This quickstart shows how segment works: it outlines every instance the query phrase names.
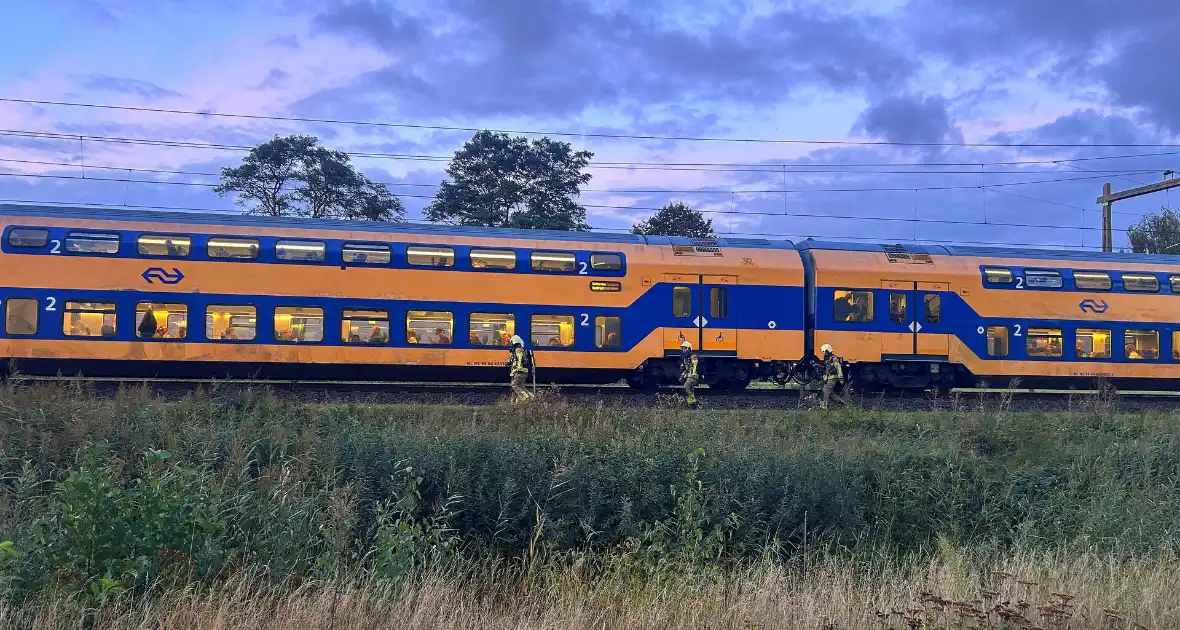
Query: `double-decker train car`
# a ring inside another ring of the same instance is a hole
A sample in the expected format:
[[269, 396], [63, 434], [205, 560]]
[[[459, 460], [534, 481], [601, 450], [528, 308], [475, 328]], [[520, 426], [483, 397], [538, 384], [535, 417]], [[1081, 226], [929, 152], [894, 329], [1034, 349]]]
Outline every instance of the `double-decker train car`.
[[0, 302], [5, 314], [0, 337], [0, 359], [22, 373], [181, 377], [247, 376], [304, 379], [504, 380], [509, 338], [519, 334], [534, 351], [539, 380], [560, 383], [604, 383], [625, 379], [636, 387], [656, 386], [677, 380], [679, 344], [686, 339], [702, 354], [705, 383], [721, 389], [742, 389], [753, 379], [780, 375], [804, 354], [804, 266], [792, 243], [749, 239], [692, 240], [666, 237], [271, 218], [235, 215], [0, 205]]
[[917, 389], [986, 383], [1003, 386], [1018, 378], [1028, 386], [1090, 387], [1098, 378], [1123, 387], [1174, 388], [1180, 376], [1180, 257], [1171, 256], [976, 247], [895, 246], [805, 242], [798, 245], [808, 271], [809, 313], [815, 344], [830, 343], [851, 363], [855, 378], [864, 389]]

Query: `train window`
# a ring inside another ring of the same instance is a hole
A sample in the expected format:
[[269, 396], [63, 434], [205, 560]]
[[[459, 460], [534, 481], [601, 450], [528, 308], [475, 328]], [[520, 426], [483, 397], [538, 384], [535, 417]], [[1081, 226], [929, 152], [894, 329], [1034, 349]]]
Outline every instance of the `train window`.
[[326, 243], [314, 241], [278, 240], [275, 247], [276, 258], [279, 260], [305, 262], [323, 262], [326, 257]]
[[1159, 281], [1156, 276], [1148, 274], [1125, 274], [1122, 275], [1123, 284], [1126, 291], [1133, 292], [1159, 292]]
[[208, 305], [206, 312], [206, 338], [212, 340], [243, 341], [250, 341], [255, 338], [257, 325], [257, 309], [253, 306], [223, 305]]
[[723, 319], [728, 317], [728, 287], [712, 287], [710, 290], [710, 317], [717, 319]]
[[102, 254], [117, 254], [120, 247], [120, 238], [118, 234], [106, 233], [70, 232], [65, 240], [66, 252]]
[[1075, 288], [1082, 290], [1110, 290], [1112, 287], [1112, 281], [1109, 274], [1105, 272], [1087, 271], [1076, 271], [1073, 273]]
[[833, 317], [836, 322], [873, 322], [873, 293], [868, 291], [836, 290], [834, 294]]
[[1026, 350], [1029, 357], [1063, 357], [1062, 342], [1062, 329], [1036, 328], [1029, 328], [1026, 332]]
[[986, 330], [986, 335], [987, 355], [995, 357], [1004, 357], [1008, 356], [1009, 348], [1009, 329], [1005, 326], [989, 326]]
[[575, 271], [576, 263], [576, 259], [574, 254], [566, 252], [556, 252], [538, 251], [530, 253], [531, 266], [532, 270], [536, 271], [553, 272], [565, 272], [567, 273]]
[[534, 348], [568, 348], [574, 346], [574, 326], [575, 318], [571, 315], [532, 315], [530, 323], [531, 342]]
[[453, 313], [444, 311], [407, 311], [407, 342], [411, 344], [434, 345], [451, 345], [453, 329]]
[[673, 313], [674, 317], [689, 317], [691, 314], [691, 299], [692, 291], [690, 287], [673, 287]]
[[96, 337], [114, 337], [116, 333], [116, 307], [114, 303], [104, 302], [81, 302], [67, 301], [64, 308], [65, 314], [63, 321], [63, 334], [67, 336]]
[[389, 245], [345, 243], [342, 248], [342, 262], [356, 264], [382, 265], [391, 262], [391, 249]]
[[49, 230], [41, 228], [14, 228], [9, 233], [8, 238], [8, 242], [12, 247], [31, 248], [37, 248], [45, 246], [48, 242], [49, 236]]
[[1169, 281], [1171, 289], [1173, 293], [1180, 293], [1180, 275], [1173, 275], [1169, 277]]
[[593, 292], [621, 292], [621, 283], [616, 281], [591, 281], [590, 286], [590, 290]]
[[1091, 359], [1109, 359], [1112, 355], [1111, 345], [1112, 335], [1110, 330], [1096, 329], [1077, 329], [1076, 334], [1076, 353], [1078, 358]]
[[322, 308], [314, 307], [276, 307], [274, 313], [274, 337], [276, 341], [283, 342], [306, 343], [317, 343], [323, 341], [324, 325], [324, 313]]
[[894, 292], [889, 294], [889, 318], [891, 323], [908, 323], [907, 308], [907, 294]]
[[1124, 336], [1124, 349], [1126, 358], [1133, 360], [1153, 360], [1159, 358], [1159, 331], [1145, 330], [1126, 330]]
[[207, 255], [211, 258], [234, 259], [257, 259], [259, 254], [259, 241], [255, 239], [235, 238], [210, 238], [207, 244]]
[[595, 270], [608, 271], [618, 271], [622, 269], [623, 261], [621, 254], [601, 253], [591, 254], [591, 268]]
[[185, 339], [187, 335], [187, 306], [183, 304], [141, 302], [136, 305], [136, 336], [143, 339]]
[[455, 260], [455, 253], [453, 248], [437, 246], [408, 246], [406, 253], [407, 263], [412, 266], [443, 267], [450, 267], [454, 266]]
[[516, 268], [516, 253], [512, 250], [490, 249], [471, 249], [469, 255], [469, 260], [472, 268], [479, 269], [490, 269], [511, 270]]
[[36, 334], [38, 327], [38, 300], [30, 298], [13, 298], [6, 301], [5, 330], [8, 335], [17, 336], [27, 336]]
[[598, 349], [618, 349], [621, 345], [621, 319], [616, 316], [597, 316], [595, 319], [595, 344]]
[[1172, 331], [1172, 356], [1173, 360], [1180, 360], [1180, 331]]
[[1058, 271], [1048, 270], [1025, 270], [1024, 277], [1026, 286], [1033, 288], [1059, 288], [1063, 287], [1063, 279], [1061, 275]]
[[145, 256], [172, 257], [188, 257], [191, 252], [191, 238], [187, 236], [159, 235], [145, 234], [138, 237], [137, 242], [137, 249], [139, 254]]
[[492, 313], [472, 313], [469, 320], [469, 343], [474, 346], [494, 346], [507, 347], [515, 333], [515, 318], [514, 314]]
[[1010, 269], [1004, 268], [987, 268], [983, 269], [986, 281], [995, 284], [1009, 284], [1013, 282], [1013, 275]]
[[940, 322], [941, 312], [941, 296], [938, 294], [925, 294], [923, 299], [924, 307], [924, 322], [932, 324], [936, 324]]
[[344, 309], [342, 315], [341, 340], [346, 343], [357, 344], [386, 344], [390, 339], [390, 331], [389, 312], [384, 310], [355, 309], [357, 310]]

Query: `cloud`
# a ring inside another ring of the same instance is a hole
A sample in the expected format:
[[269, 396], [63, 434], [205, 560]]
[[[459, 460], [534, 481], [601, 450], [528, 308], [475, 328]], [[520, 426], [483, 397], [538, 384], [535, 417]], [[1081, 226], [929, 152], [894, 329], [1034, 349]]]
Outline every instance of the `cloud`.
[[891, 142], [910, 143], [934, 143], [948, 141], [962, 141], [962, 135], [954, 125], [945, 98], [935, 95], [920, 96], [916, 95], [900, 95], [886, 97], [874, 103], [861, 114], [856, 127], [871, 135]]
[[262, 82], [258, 85], [258, 89], [281, 89], [287, 85], [291, 76], [289, 73], [279, 68], [272, 68]]
[[296, 35], [284, 35], [271, 38], [268, 42], [274, 45], [294, 50], [300, 49], [301, 45], [299, 39]]
[[183, 95], [178, 92], [161, 87], [151, 82], [135, 79], [115, 77], [106, 75], [92, 75], [80, 84], [83, 89], [136, 95], [148, 100], [170, 97], [182, 97]]

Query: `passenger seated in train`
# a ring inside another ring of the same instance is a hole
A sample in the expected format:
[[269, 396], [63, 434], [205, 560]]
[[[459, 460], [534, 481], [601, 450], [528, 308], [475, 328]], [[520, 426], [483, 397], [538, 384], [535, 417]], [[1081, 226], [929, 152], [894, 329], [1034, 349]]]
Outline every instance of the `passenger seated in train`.
[[1125, 346], [1125, 354], [1128, 359], [1142, 359], [1144, 358], [1138, 351], [1133, 343], [1126, 343]]
[[435, 336], [432, 341], [434, 343], [440, 345], [451, 345], [451, 340], [448, 334], [441, 328], [436, 328], [435, 332]]
[[852, 315], [854, 306], [851, 293], [847, 293], [841, 298], [837, 298], [833, 305], [833, 314], [835, 321], [849, 321]]
[[412, 344], [416, 344], [420, 343], [416, 330], [412, 329], [407, 329], [407, 343]]

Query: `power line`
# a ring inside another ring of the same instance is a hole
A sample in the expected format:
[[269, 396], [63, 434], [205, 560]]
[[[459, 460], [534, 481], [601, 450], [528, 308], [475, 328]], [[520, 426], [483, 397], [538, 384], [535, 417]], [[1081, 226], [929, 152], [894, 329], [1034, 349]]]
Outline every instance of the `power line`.
[[237, 113], [160, 108], [4, 97], [0, 97], [0, 102], [111, 110], [273, 121], [296, 122], [420, 130], [478, 132], [483, 130], [507, 134], [614, 139], [709, 142], [840, 146], [958, 147], [971, 148], [1115, 148], [1125, 147], [1146, 148], [1180, 147], [1179, 143], [970, 143], [828, 140], [749, 138], [732, 138], [646, 134], [615, 134], [600, 132], [570, 132], [500, 129], [473, 127], [403, 123]]

